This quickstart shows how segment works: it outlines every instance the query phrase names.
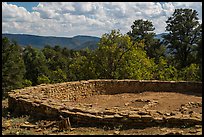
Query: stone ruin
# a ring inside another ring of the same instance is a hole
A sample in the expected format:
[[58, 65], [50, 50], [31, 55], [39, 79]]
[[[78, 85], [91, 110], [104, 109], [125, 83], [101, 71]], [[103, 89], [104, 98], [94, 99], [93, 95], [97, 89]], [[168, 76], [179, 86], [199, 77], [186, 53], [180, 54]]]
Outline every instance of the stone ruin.
[[[65, 117], [69, 117], [71, 125], [77, 124], [86, 125], [109, 125], [111, 126], [122, 125], [125, 127], [140, 127], [165, 125], [176, 126], [181, 126], [202, 125], [202, 113], [191, 112], [187, 113], [183, 113], [182, 111], [172, 112], [163, 112], [159, 110], [152, 110], [148, 109], [148, 107], [158, 103], [157, 101], [153, 100], [149, 100], [139, 99], [135, 98], [132, 102], [143, 103], [141, 106], [135, 107], [127, 107], [131, 102], [126, 103], [123, 107], [117, 106], [110, 107], [106, 108], [101, 108], [100, 106], [94, 107], [94, 104], [78, 103], [77, 104], [77, 100], [89, 98], [91, 99], [92, 96], [101, 95], [115, 95], [125, 93], [131, 93], [138, 94], [146, 91], [163, 92], [176, 92], [185, 94], [189, 93], [198, 94], [202, 94], [202, 82], [189, 82], [181, 81], [177, 82], [173, 81], [142, 80], [90, 80], [86, 81], [81, 81], [69, 82], [53, 84], [42, 84], [37, 86], [29, 87], [22, 89], [13, 90], [13, 92], [10, 92], [8, 100], [9, 106], [10, 111], [14, 113], [23, 114], [27, 114], [32, 115], [37, 117], [41, 117], [53, 119], [57, 119], [61, 116]], [[182, 105], [180, 109], [184, 111], [187, 107], [196, 106], [202, 108], [202, 103], [197, 103], [193, 102], [185, 105]]]

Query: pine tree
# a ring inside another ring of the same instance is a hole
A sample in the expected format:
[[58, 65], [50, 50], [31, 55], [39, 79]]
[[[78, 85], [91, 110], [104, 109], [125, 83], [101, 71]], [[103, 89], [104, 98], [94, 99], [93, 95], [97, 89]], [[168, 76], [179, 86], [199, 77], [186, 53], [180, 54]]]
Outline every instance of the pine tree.
[[196, 54], [199, 41], [202, 39], [202, 35], [201, 28], [202, 30], [201, 24], [199, 24], [197, 11], [196, 10], [188, 9], [176, 9], [171, 17], [169, 17], [167, 21], [166, 31], [169, 31], [169, 34], [165, 35], [164, 38], [164, 42], [167, 46], [173, 58], [172, 59], [173, 65], [180, 69], [181, 68], [187, 67], [196, 62]]
[[2, 89], [3, 95], [4, 95], [8, 94], [6, 93], [13, 89], [22, 88], [23, 86], [23, 79], [25, 72], [25, 67], [24, 62], [22, 56], [22, 48], [15, 43], [8, 40], [9, 39], [5, 37], [3, 38], [2, 39]]
[[142, 41], [140, 40], [144, 41], [145, 46], [144, 48], [149, 58], [155, 58], [155, 61], [158, 62], [160, 56], [164, 56], [164, 53], [166, 49], [164, 45], [161, 44], [160, 40], [155, 38], [155, 33], [153, 32], [155, 29], [151, 21], [146, 20], [140, 19], [134, 21], [132, 26], [131, 27], [132, 30], [127, 33], [130, 37], [133, 42], [134, 43]]

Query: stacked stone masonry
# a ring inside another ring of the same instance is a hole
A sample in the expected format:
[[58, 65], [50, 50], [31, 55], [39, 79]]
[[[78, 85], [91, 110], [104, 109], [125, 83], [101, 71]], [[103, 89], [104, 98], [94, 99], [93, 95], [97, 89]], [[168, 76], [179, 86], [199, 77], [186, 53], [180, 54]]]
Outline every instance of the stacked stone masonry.
[[[73, 102], [77, 99], [89, 97], [95, 95], [111, 95], [125, 93], [138, 93], [148, 91], [155, 91], [176, 92], [183, 93], [187, 92], [202, 93], [202, 82], [188, 82], [182, 81], [178, 82], [172, 81], [141, 80], [140, 80], [90, 80], [86, 81], [69, 82], [54, 84], [44, 84], [33, 87], [26, 87], [28, 88], [14, 90], [14, 91], [9, 93], [9, 108], [12, 112], [46, 117], [47, 118], [58, 118], [60, 114], [64, 117], [69, 117], [71, 123], [90, 124], [101, 124], [118, 125], [122, 124], [129, 127], [134, 126], [153, 126], [164, 125], [166, 124], [179, 126], [186, 125], [193, 125], [202, 124], [202, 113], [197, 113], [185, 114], [178, 112], [165, 113], [161, 111], [157, 110], [149, 110], [144, 107], [140, 108], [133, 108], [128, 110], [123, 108], [117, 107], [107, 109], [103, 110], [99, 108], [92, 108], [90, 104], [74, 104]], [[151, 105], [157, 102], [152, 101], [147, 105]], [[202, 103], [196, 105], [203, 107], [202, 106]], [[70, 103], [73, 105], [68, 105]]]

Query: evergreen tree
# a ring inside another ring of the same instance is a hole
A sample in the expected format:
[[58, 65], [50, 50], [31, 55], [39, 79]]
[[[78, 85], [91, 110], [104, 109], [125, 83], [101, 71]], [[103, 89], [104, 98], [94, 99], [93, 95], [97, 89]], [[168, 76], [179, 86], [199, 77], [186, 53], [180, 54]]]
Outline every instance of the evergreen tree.
[[155, 39], [155, 33], [153, 32], [155, 29], [152, 23], [153, 22], [151, 22], [147, 20], [139, 19], [134, 21], [132, 26], [131, 27], [132, 30], [127, 33], [130, 37], [133, 42], [133, 43], [138, 42], [142, 40], [144, 41], [145, 46], [144, 48], [149, 58], [155, 58], [155, 61], [158, 62], [160, 56], [164, 56], [165, 48], [165, 46], [161, 44], [159, 39]]
[[23, 79], [25, 72], [25, 67], [24, 62], [22, 56], [22, 48], [20, 47], [15, 43], [10, 42], [5, 36], [3, 39], [2, 37], [2, 89], [3, 95], [5, 94], [12, 89], [21, 88], [23, 87]]
[[26, 71], [25, 78], [31, 81], [33, 86], [38, 84], [38, 79], [44, 75], [44, 76], [49, 77], [50, 73], [48, 68], [46, 64], [46, 59], [43, 53], [39, 50], [31, 47], [32, 46], [27, 46], [24, 50], [23, 54], [24, 62], [26, 67]]
[[197, 15], [198, 15], [196, 10], [188, 9], [176, 9], [171, 17], [170, 16], [166, 22], [167, 23], [166, 30], [170, 33], [164, 36], [164, 42], [167, 46], [173, 58], [172, 59], [173, 65], [178, 68], [184, 68], [191, 65], [191, 64], [196, 62], [196, 55], [198, 44], [201, 39], [202, 32], [201, 31], [201, 24], [199, 24]]

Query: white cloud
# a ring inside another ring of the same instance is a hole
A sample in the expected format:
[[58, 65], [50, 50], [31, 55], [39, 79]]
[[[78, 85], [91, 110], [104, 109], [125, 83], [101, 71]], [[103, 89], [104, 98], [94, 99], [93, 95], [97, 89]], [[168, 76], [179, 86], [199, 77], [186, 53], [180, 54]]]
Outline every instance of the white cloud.
[[72, 36], [81, 34], [86, 35], [100, 36], [105, 33], [109, 32], [113, 29], [120, 29], [122, 33], [126, 33], [130, 30], [134, 20], [141, 19], [153, 21], [152, 22], [155, 28], [155, 33], [160, 33], [165, 32], [166, 21], [172, 14], [176, 8], [192, 8], [198, 11], [198, 17], [202, 23], [202, 2], [161, 2], [163, 3], [155, 2], [40, 2], [38, 6], [34, 7], [32, 12], [27, 11], [24, 7], [19, 7], [15, 5], [9, 4], [5, 2], [2, 2], [2, 32], [15, 33], [26, 33], [40, 35], [68, 36]]

